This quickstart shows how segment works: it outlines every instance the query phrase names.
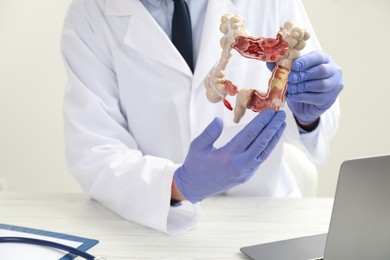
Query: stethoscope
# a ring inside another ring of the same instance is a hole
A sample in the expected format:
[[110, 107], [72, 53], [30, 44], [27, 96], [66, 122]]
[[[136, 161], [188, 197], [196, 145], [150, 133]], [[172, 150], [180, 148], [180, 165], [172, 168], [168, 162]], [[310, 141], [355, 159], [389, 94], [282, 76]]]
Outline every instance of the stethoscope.
[[58, 243], [50, 241], [38, 239], [23, 237], [0, 237], [0, 243], [16, 243], [31, 244], [48, 247], [54, 248], [71, 253], [75, 255], [79, 256], [88, 260], [105, 260], [105, 258], [101, 257], [96, 257], [92, 255], [73, 247]]

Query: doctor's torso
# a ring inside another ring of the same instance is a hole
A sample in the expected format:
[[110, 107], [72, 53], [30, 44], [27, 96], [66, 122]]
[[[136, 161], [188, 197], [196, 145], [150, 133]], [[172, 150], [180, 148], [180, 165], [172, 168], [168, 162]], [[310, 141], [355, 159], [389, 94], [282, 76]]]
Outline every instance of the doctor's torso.
[[[94, 42], [90, 49], [115, 76], [115, 85], [110, 87], [123, 116], [127, 130], [137, 143], [137, 147], [143, 154], [170, 159], [175, 163], [182, 163], [186, 155], [190, 142], [217, 116], [223, 119], [225, 128], [215, 146], [221, 146], [230, 140], [256, 113], [248, 110], [239, 124], [233, 123], [233, 113], [225, 108], [222, 103], [213, 104], [207, 100], [203, 83], [210, 70], [218, 63], [221, 53], [219, 42], [222, 35], [219, 31], [220, 17], [227, 13], [238, 13], [245, 17], [246, 28], [255, 36], [274, 37], [283, 21], [296, 17], [288, 17], [288, 12], [283, 13], [280, 5], [291, 1], [262, 1], [254, 0], [236, 1], [218, 0], [202, 1], [205, 6], [205, 12], [202, 24], [202, 30], [194, 30], [199, 34], [194, 37], [200, 40], [196, 46], [196, 66], [193, 74], [164, 31], [140, 1], [111, 0], [85, 1], [89, 12], [81, 13], [80, 22], [85, 24], [78, 28], [78, 34], [87, 42]], [[256, 88], [266, 91], [270, 74], [265, 64], [259, 61], [245, 59], [235, 52], [226, 69], [226, 78], [232, 81], [240, 88]], [[281, 161], [282, 153], [282, 144], [281, 142], [260, 169], [263, 173], [252, 180], [259, 183], [258, 187], [263, 195], [275, 195], [275, 188], [282, 179], [289, 179], [285, 172], [286, 168]], [[284, 180], [286, 189], [283, 193], [290, 193], [292, 188], [290, 180]], [[296, 132], [296, 125], [288, 124], [288, 128]], [[234, 107], [235, 99], [229, 99]]]

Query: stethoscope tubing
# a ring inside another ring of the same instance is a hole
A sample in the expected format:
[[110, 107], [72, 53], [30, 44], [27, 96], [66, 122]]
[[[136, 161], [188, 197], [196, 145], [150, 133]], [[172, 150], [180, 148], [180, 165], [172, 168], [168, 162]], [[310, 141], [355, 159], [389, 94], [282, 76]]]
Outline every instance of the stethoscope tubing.
[[71, 253], [89, 260], [99, 259], [97, 258], [96, 258], [92, 255], [73, 247], [58, 243], [50, 241], [32, 238], [22, 237], [0, 237], [0, 243], [16, 243], [31, 244], [48, 247], [54, 248]]

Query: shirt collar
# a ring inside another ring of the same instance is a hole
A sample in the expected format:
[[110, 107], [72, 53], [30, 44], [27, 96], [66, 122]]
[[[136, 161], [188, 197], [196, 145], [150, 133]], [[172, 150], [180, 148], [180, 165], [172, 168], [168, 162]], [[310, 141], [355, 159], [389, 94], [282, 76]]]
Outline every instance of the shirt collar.
[[169, 2], [172, 2], [172, 0], [141, 0], [141, 2], [150, 4], [151, 5], [158, 7], [162, 7], [160, 6], [165, 5]]

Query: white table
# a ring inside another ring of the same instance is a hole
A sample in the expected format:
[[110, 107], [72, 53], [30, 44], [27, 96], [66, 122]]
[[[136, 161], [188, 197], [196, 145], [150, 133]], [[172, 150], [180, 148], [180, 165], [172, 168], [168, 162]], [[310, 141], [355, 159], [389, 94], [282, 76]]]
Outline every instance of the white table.
[[80, 194], [62, 194], [0, 193], [0, 223], [52, 231], [96, 239], [101, 242], [87, 251], [92, 254], [105, 257], [109, 260], [140, 259], [248, 259], [239, 251], [240, 247], [261, 243], [307, 235], [312, 235], [327, 232], [332, 208], [333, 200], [326, 198], [282, 199], [270, 199], [239, 197], [215, 197], [202, 202], [204, 215], [198, 227], [188, 233], [177, 236], [170, 236], [125, 220], [93, 201]]

